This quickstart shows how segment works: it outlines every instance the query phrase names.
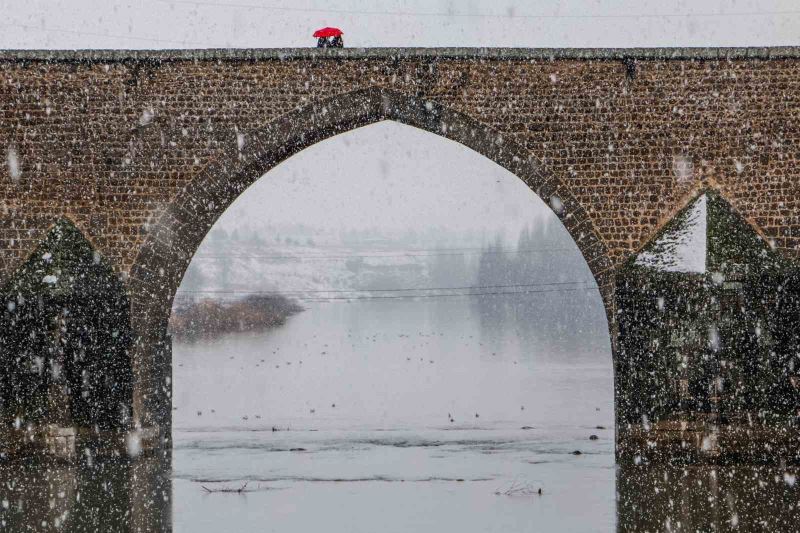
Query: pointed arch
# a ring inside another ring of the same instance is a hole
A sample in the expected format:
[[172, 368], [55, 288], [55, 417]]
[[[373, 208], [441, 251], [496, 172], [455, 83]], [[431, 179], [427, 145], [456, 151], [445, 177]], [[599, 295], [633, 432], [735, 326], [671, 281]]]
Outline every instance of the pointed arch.
[[[577, 245], [598, 283], [610, 325], [613, 317], [613, 264], [605, 245], [583, 207], [560, 179], [546, 172], [531, 153], [513, 140], [467, 115], [429, 100], [378, 87], [372, 87], [310, 103], [283, 116], [255, 131], [239, 133], [235, 142], [228, 142], [223, 155], [203, 168], [179, 194], [154, 218], [130, 272], [131, 311], [134, 328], [139, 334], [133, 358], [138, 380], [144, 383], [161, 383], [161, 369], [169, 365], [169, 341], [166, 330], [173, 299], [191, 258], [214, 223], [242, 192], [278, 164], [309, 146], [344, 132], [384, 120], [391, 120], [436, 134], [459, 143], [486, 157], [515, 175], [554, 210]], [[167, 391], [151, 389], [151, 393], [134, 400], [134, 410], [144, 413], [153, 411], [143, 406]], [[159, 417], [167, 425], [167, 415]]]

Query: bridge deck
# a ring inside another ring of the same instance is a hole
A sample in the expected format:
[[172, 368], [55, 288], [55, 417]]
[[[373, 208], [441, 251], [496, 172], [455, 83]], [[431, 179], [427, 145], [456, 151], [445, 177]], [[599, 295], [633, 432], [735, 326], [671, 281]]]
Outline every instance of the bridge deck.
[[474, 48], [458, 47], [436, 48], [350, 48], [334, 49], [302, 48], [220, 49], [116, 50], [0, 50], [0, 61], [97, 62], [108, 62], [138, 60], [157, 61], [218, 60], [238, 61], [312, 59], [363, 59], [376, 58], [399, 59], [429, 58], [433, 59], [540, 60], [572, 59], [587, 60], [617, 60], [629, 58], [645, 60], [712, 60], [800, 58], [800, 47], [792, 46], [771, 47], [706, 47], [654, 48]]

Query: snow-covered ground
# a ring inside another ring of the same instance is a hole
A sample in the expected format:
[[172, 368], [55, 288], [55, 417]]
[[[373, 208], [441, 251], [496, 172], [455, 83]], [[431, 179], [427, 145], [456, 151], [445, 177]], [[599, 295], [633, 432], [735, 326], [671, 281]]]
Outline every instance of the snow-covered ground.
[[353, 237], [270, 228], [213, 229], [193, 257], [179, 289], [178, 303], [189, 298], [234, 298], [256, 292], [276, 292], [302, 300], [341, 298], [382, 291], [408, 295], [429, 294], [431, 289], [462, 288], [516, 284], [526, 285], [556, 281], [578, 281], [592, 283], [591, 275], [574, 244], [564, 240], [563, 228], [547, 224], [529, 227], [519, 235], [486, 237], [458, 233], [442, 234], [438, 241], [430, 237], [412, 239], [407, 236], [378, 233]]
[[344, 246], [318, 246], [277, 244], [264, 245], [248, 243], [230, 243], [223, 252], [199, 250], [192, 262], [180, 292], [201, 291], [275, 291], [291, 294], [297, 291], [331, 290], [374, 288], [393, 280], [407, 286], [429, 276], [431, 256], [424, 252], [401, 252], [390, 249], [364, 251], [364, 249]]

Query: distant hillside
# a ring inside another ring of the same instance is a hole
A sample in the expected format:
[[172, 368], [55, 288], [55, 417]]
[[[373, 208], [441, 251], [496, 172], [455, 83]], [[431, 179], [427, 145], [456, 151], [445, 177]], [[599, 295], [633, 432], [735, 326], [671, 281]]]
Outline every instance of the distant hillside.
[[562, 228], [538, 224], [526, 229], [511, 240], [500, 236], [442, 234], [440, 240], [434, 241], [432, 236], [395, 238], [367, 232], [355, 235], [319, 235], [260, 231], [239, 229], [230, 233], [220, 229], [213, 229], [193, 258], [182, 282], [176, 302], [178, 306], [210, 298], [218, 300], [236, 300], [251, 294], [279, 294], [301, 301], [354, 295], [352, 291], [365, 292], [417, 288], [482, 287], [537, 284], [592, 279], [585, 262], [575, 259], [579, 253]]
[[[480, 242], [453, 241], [446, 246], [406, 239], [397, 241], [366, 234], [359, 240], [349, 235], [342, 238], [287, 235], [265, 237], [263, 232], [213, 230], [193, 258], [181, 284], [178, 301], [207, 297], [228, 298], [247, 292], [273, 292], [297, 296], [308, 291], [337, 290], [378, 290], [413, 287], [427, 287], [433, 282], [444, 282], [444, 274], [454, 285], [468, 285], [474, 282], [480, 250]], [[442, 267], [444, 262], [451, 261], [456, 256], [464, 266], [457, 271]], [[453, 253], [450, 248], [468, 249], [466, 254]]]

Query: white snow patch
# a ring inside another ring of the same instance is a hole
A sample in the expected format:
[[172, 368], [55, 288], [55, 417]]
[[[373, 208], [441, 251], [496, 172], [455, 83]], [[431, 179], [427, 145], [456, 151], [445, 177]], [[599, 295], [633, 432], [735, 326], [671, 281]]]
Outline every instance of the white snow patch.
[[559, 216], [563, 215], [564, 211], [564, 205], [561, 199], [556, 195], [552, 195], [550, 198], [550, 205], [553, 211]]
[[134, 458], [140, 455], [142, 450], [141, 441], [141, 436], [139, 431], [133, 431], [128, 433], [126, 437], [126, 448], [127, 452], [130, 457]]
[[635, 262], [638, 265], [645, 266], [663, 271], [694, 273], [704, 273], [706, 269], [707, 241], [707, 198], [704, 194], [692, 205], [682, 226], [676, 230], [667, 232], [654, 242], [650, 250], [640, 253]]
[[16, 184], [19, 180], [21, 176], [21, 172], [18, 155], [16, 150], [13, 146], [9, 146], [7, 152], [7, 165], [9, 170], [9, 174], [13, 182]]
[[693, 162], [691, 158], [685, 155], [673, 156], [673, 171], [679, 183], [683, 183], [692, 179], [693, 173]]
[[139, 121], [140, 126], [145, 126], [149, 124], [153, 121], [155, 114], [153, 108], [145, 108], [140, 116]]

